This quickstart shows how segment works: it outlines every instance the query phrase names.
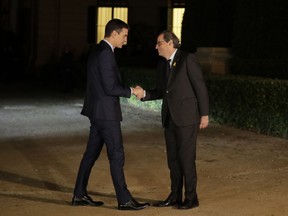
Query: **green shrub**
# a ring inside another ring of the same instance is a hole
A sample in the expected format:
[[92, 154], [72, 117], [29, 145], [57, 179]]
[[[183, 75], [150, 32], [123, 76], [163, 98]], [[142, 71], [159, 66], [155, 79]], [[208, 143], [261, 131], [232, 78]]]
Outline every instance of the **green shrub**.
[[253, 131], [269, 135], [285, 137], [286, 139], [288, 136], [288, 80], [282, 80], [268, 79], [249, 77], [225, 76], [209, 76], [207, 79], [207, 85], [209, 90], [210, 104], [210, 114], [213, 119], [217, 123]]

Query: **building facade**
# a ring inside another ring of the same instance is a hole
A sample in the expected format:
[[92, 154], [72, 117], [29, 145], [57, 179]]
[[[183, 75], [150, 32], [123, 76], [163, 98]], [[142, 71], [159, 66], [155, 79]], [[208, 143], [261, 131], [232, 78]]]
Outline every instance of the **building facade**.
[[[1, 30], [2, 34], [13, 34], [21, 47], [17, 48], [21, 50], [19, 54], [28, 74], [31, 69], [59, 59], [63, 52], [68, 49], [72, 51], [75, 57], [78, 58], [87, 52], [90, 45], [97, 42], [97, 8], [101, 7], [106, 8], [127, 8], [127, 21], [131, 27], [132, 32], [134, 27], [141, 31], [134, 34], [147, 34], [147, 30], [154, 34], [168, 27], [168, 17], [167, 19], [169, 1], [165, 0], [127, 1], [129, 0], [67, 0], [0, 0], [1, 12]], [[7, 38], [1, 37], [2, 43], [6, 43]]]

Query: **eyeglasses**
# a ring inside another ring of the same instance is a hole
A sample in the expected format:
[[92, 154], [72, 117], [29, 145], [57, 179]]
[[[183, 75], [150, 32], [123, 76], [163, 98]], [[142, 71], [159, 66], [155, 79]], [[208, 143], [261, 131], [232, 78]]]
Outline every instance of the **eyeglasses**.
[[166, 42], [163, 40], [159, 41], [157, 41], [156, 45], [159, 46], [163, 43], [161, 42]]

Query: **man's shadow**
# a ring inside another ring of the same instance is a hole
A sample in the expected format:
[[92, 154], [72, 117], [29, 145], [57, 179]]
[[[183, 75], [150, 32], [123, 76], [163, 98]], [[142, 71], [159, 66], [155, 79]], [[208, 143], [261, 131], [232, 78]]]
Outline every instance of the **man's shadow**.
[[[0, 180], [3, 181], [10, 182], [27, 186], [51, 191], [67, 193], [73, 193], [74, 188], [64, 186], [46, 181], [40, 180], [10, 172], [0, 170]], [[68, 200], [61, 200], [45, 198], [41, 197], [24, 195], [16, 192], [14, 193], [10, 193], [4, 192], [2, 189], [2, 193], [0, 190], [0, 196], [7, 197], [15, 198], [25, 200], [39, 202], [49, 203], [61, 205], [71, 205], [71, 200], [67, 201]], [[109, 194], [101, 193], [90, 191], [89, 194], [92, 195], [99, 197], [103, 197], [115, 199], [115, 194]], [[116, 207], [106, 206], [102, 206], [105, 208], [110, 208], [112, 209]], [[143, 200], [144, 199], [138, 198], [135, 199]]]
[[[30, 187], [38, 188], [51, 191], [67, 193], [71, 193], [72, 195], [73, 189], [73, 188], [53, 183], [46, 181], [40, 180], [10, 172], [0, 170], [0, 180], [3, 181], [10, 182], [23, 185]], [[62, 205], [64, 204], [66, 205], [70, 205], [72, 201], [58, 200], [40, 197], [34, 197], [21, 194], [13, 193], [6, 193], [2, 191], [1, 193], [0, 191], [0, 196], [10, 197], [15, 198], [28, 200], [33, 201], [50, 203]], [[97, 196], [112, 198], [116, 197], [115, 196], [115, 195], [94, 192], [90, 192], [89, 194]]]

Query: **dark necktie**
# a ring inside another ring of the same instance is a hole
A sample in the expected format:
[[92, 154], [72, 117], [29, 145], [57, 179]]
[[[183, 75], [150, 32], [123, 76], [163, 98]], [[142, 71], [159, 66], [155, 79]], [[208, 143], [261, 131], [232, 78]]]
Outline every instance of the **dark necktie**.
[[171, 59], [168, 59], [166, 63], [166, 84], [168, 81], [170, 73], [170, 68], [171, 70], [170, 65]]

